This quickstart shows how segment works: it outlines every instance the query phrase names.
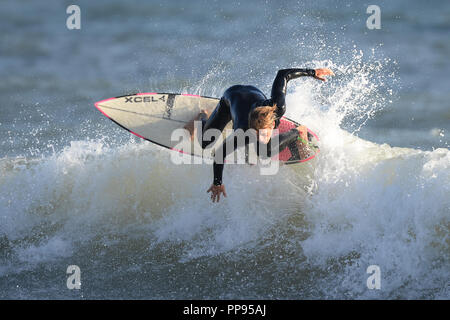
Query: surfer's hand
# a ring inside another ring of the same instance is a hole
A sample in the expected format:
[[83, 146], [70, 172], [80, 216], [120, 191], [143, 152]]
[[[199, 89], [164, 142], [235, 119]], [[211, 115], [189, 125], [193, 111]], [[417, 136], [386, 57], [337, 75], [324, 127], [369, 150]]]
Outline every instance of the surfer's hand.
[[320, 69], [315, 69], [315, 78], [323, 81], [327, 81], [326, 80], [325, 76], [334, 76], [334, 74], [330, 69], [326, 68], [318, 68]]
[[211, 192], [211, 200], [214, 202], [219, 202], [221, 193], [223, 193], [224, 196], [227, 197], [226, 190], [225, 192], [225, 187], [223, 184], [218, 186], [213, 184], [212, 184], [210, 188], [207, 191], [208, 193]]
[[301, 125], [296, 128], [298, 131], [300, 135], [300, 137], [302, 140], [307, 142], [308, 140], [308, 130], [306, 126], [302, 125]]

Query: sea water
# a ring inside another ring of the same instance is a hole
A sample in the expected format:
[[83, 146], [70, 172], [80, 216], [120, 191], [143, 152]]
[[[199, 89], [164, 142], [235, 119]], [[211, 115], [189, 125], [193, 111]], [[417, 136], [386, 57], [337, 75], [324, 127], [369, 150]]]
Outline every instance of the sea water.
[[[81, 11], [81, 30], [67, 30], [66, 23], [68, 2], [47, 0], [38, 2], [2, 1], [0, 15], [0, 68], [2, 76], [0, 91], [0, 299], [110, 299], [449, 299], [450, 135], [449, 55], [450, 7], [447, 1], [435, 1], [432, 5], [418, 1], [377, 1], [381, 11], [381, 30], [367, 29], [367, 4], [357, 1], [325, 1], [312, 4], [304, 1], [248, 1], [224, 3], [219, 1], [77, 1]], [[232, 84], [253, 84], [268, 94], [277, 69], [292, 67], [331, 68], [337, 75], [325, 83], [306, 77], [288, 83], [287, 115], [312, 129], [320, 138], [321, 153], [310, 163], [281, 167], [276, 176], [260, 176], [258, 168], [244, 165], [227, 165], [223, 175], [228, 197], [213, 205], [206, 192], [212, 181], [211, 165], [174, 165], [167, 150], [134, 137], [101, 115], [93, 106], [96, 101], [132, 92], [179, 92], [219, 97]], [[73, 265], [80, 267], [81, 289], [69, 290], [67, 267]], [[379, 266], [381, 289], [368, 289], [368, 266]]]

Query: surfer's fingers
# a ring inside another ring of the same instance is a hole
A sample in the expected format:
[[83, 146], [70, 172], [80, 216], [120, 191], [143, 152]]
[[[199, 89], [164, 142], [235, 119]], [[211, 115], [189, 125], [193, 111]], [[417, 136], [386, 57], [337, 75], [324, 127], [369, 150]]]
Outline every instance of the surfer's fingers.
[[223, 193], [226, 198], [227, 196], [227, 194], [224, 187], [223, 189]]
[[315, 72], [316, 76], [333, 75], [334, 75], [333, 71], [331, 69], [327, 68], [318, 68], [320, 69], [315, 69]]

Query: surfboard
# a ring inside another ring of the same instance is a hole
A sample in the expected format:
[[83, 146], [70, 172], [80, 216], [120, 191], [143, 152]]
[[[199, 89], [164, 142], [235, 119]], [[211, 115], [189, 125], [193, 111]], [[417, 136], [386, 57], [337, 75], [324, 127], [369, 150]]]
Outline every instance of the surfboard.
[[[163, 93], [135, 93], [107, 99], [96, 102], [95, 107], [105, 116], [121, 127], [127, 130], [138, 137], [165, 148], [193, 156], [212, 159], [215, 151], [232, 133], [232, 126], [231, 121], [222, 133], [223, 139], [217, 140], [207, 148], [202, 149], [197, 139], [190, 139], [187, 131], [182, 128], [203, 109], [208, 110], [210, 115], [219, 102], [218, 98], [187, 94]], [[309, 161], [316, 157], [320, 150], [318, 145], [319, 137], [308, 128], [308, 142], [297, 141], [291, 144], [279, 153], [276, 159], [284, 164], [291, 164]], [[282, 133], [298, 126], [298, 122], [282, 116], [278, 130]]]

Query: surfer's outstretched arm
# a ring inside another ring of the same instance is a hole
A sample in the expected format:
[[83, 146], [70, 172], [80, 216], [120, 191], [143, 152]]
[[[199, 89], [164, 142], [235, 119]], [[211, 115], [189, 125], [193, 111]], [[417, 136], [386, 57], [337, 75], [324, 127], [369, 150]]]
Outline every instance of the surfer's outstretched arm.
[[227, 144], [225, 140], [222, 144], [221, 147], [216, 150], [214, 158], [213, 169], [214, 176], [213, 183], [207, 192], [211, 192], [211, 200], [214, 202], [219, 202], [221, 193], [226, 197], [227, 195], [225, 190], [225, 186], [222, 183], [222, 179], [225, 160], [226, 156], [237, 148], [237, 143], [236, 138], [233, 143], [233, 147], [228, 150], [226, 149]]
[[222, 183], [222, 176], [224, 165], [223, 163], [221, 164], [214, 162], [213, 166], [214, 176], [214, 181], [213, 183], [207, 191], [208, 193], [211, 192], [211, 200], [214, 202], [219, 202], [220, 200], [220, 195], [222, 194], [226, 197], [227, 195], [225, 190], [225, 186]]
[[323, 81], [326, 81], [325, 76], [330, 75], [334, 75], [332, 71], [326, 68], [320, 69], [296, 68], [292, 68], [290, 69], [285, 69], [279, 70], [273, 83], [272, 88], [271, 95], [272, 105], [277, 105], [276, 113], [278, 119], [282, 117], [286, 110], [285, 104], [285, 100], [287, 85], [289, 81], [303, 76], [310, 76]]
[[315, 77], [315, 69], [297, 68], [292, 68], [290, 69], [285, 69], [279, 70], [274, 81], [272, 86], [271, 97], [273, 104], [277, 106], [276, 113], [278, 119], [282, 117], [286, 111], [285, 100], [287, 85], [290, 80], [298, 78], [304, 76], [308, 76]]

